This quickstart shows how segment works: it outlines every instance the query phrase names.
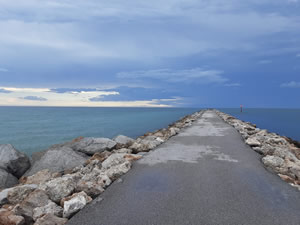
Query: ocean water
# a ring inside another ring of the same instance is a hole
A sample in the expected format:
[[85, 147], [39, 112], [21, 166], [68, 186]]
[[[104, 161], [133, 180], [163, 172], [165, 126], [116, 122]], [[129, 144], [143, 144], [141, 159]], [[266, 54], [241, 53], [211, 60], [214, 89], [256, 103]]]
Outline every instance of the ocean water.
[[221, 111], [232, 115], [241, 120], [251, 122], [255, 124], [260, 128], [269, 130], [270, 132], [274, 132], [279, 134], [285, 136], [292, 138], [292, 139], [300, 141], [300, 109], [266, 109], [244, 108], [242, 114], [239, 109], [218, 109]]
[[14, 145], [17, 149], [30, 155], [34, 152], [43, 150], [54, 144], [61, 143], [71, 140], [79, 136], [90, 137], [105, 137], [112, 138], [118, 134], [122, 134], [130, 137], [135, 138], [147, 132], [162, 128], [186, 115], [199, 110], [200, 109], [182, 108], [94, 108], [34, 107], [0, 107], [0, 144], [5, 144], [9, 143]]

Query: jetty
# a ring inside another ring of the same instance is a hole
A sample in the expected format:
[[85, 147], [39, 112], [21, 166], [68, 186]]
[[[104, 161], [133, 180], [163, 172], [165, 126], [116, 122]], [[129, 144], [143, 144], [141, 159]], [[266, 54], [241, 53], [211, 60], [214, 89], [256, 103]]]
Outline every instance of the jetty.
[[192, 224], [201, 225], [235, 224], [286, 225], [295, 225], [300, 224], [300, 194], [298, 189], [285, 182], [275, 173], [268, 170], [261, 161], [261, 156], [252, 149], [244, 140], [237, 130], [225, 122], [213, 110], [208, 110], [190, 126], [180, 131], [178, 135], [174, 136], [148, 153], [143, 153], [143, 158], [135, 162], [129, 172], [117, 180], [102, 194], [69, 220], [67, 224], [72, 225], [184, 225]]

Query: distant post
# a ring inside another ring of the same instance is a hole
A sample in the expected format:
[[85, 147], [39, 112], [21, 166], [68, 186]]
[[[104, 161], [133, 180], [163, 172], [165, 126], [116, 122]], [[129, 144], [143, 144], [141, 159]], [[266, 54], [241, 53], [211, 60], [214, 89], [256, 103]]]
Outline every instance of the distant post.
[[240, 105], [240, 111], [243, 112], [243, 105]]

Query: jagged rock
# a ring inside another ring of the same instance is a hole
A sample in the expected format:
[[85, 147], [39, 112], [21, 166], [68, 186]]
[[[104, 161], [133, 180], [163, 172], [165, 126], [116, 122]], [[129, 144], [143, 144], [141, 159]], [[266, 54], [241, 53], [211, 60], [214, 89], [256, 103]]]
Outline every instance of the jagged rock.
[[278, 171], [281, 166], [283, 166], [284, 162], [285, 161], [281, 158], [277, 156], [272, 156], [268, 155], [262, 158], [262, 162], [266, 165], [266, 167], [273, 169], [274, 171]]
[[114, 141], [110, 139], [106, 138], [83, 138], [83, 139], [73, 144], [72, 148], [77, 151], [82, 152], [88, 155], [92, 155], [98, 152], [98, 153], [102, 152], [106, 150], [111, 150], [115, 147], [117, 143]]
[[37, 186], [35, 185], [21, 185], [23, 186], [18, 186], [2, 190], [0, 193], [0, 205], [3, 205], [7, 203], [14, 204], [15, 204], [18, 202], [23, 200], [26, 196], [37, 188]]
[[132, 154], [126, 154], [124, 157], [125, 159], [132, 162], [133, 161], [134, 161], [138, 160], [142, 158], [142, 155]]
[[0, 208], [0, 225], [23, 225], [25, 224], [25, 220], [24, 217], [16, 215], [13, 212], [2, 208], [1, 210]]
[[124, 163], [126, 161], [125, 156], [126, 154], [119, 153], [115, 153], [115, 154], [110, 155], [106, 160], [102, 162], [102, 167], [105, 171], [105, 169], [109, 169], [111, 167]]
[[289, 170], [295, 178], [295, 179], [300, 180], [300, 164], [291, 163], [293, 164], [291, 165], [293, 166], [289, 167]]
[[37, 188], [37, 185], [33, 184], [29, 184], [31, 185], [24, 185], [18, 186], [11, 188], [10, 189], [7, 194], [7, 200], [9, 204], [13, 204], [13, 205], [23, 201], [27, 196]]
[[61, 172], [67, 169], [71, 169], [77, 166], [84, 164], [88, 157], [78, 153], [72, 150], [71, 148], [67, 147], [62, 147], [56, 149], [54, 148], [50, 149], [37, 161], [33, 164], [29, 171], [26, 172], [25, 176], [29, 176], [34, 174], [42, 170], [47, 169], [52, 172]]
[[18, 179], [14, 176], [5, 170], [0, 168], [0, 189], [7, 188], [11, 187], [17, 184], [18, 184]]
[[34, 224], [35, 225], [62, 225], [66, 224], [68, 220], [65, 218], [60, 218], [52, 214], [47, 214], [37, 220]]
[[149, 136], [148, 136], [142, 139], [140, 139], [140, 138], [135, 141], [133, 145], [130, 146], [130, 150], [131, 148], [135, 154], [136, 153], [144, 151], [149, 151], [164, 142], [160, 137], [152, 136], [153, 135]]
[[119, 135], [113, 139], [116, 143], [116, 149], [124, 148], [128, 148], [130, 146], [134, 143], [134, 139], [128, 137], [123, 135]]
[[295, 147], [291, 146], [290, 147], [291, 151], [297, 158], [298, 159], [300, 160], [300, 148]]
[[63, 208], [54, 203], [55, 202], [49, 201], [47, 205], [33, 209], [33, 220], [35, 221], [39, 218], [47, 214], [52, 214], [59, 217], [62, 217], [63, 209]]
[[106, 169], [105, 173], [110, 179], [114, 181], [115, 180], [121, 176], [129, 171], [131, 167], [131, 163], [128, 161], [125, 162], [111, 167], [107, 170]]
[[288, 150], [290, 149], [279, 147], [274, 147], [274, 151], [271, 153], [275, 156], [277, 156], [283, 159], [287, 159], [292, 161], [295, 162], [299, 161], [300, 162], [297, 158], [293, 153]]
[[59, 177], [51, 180], [44, 184], [40, 185], [40, 189], [45, 190], [51, 200], [57, 203], [59, 203], [61, 199], [68, 196], [74, 192], [78, 178], [74, 176], [70, 175], [64, 175], [63, 177]]
[[273, 154], [275, 150], [276, 149], [272, 146], [268, 144], [262, 144], [261, 146], [257, 147], [253, 147], [253, 151], [254, 150], [260, 154], [265, 155], [273, 155]]
[[294, 179], [286, 175], [280, 174], [278, 174], [280, 178], [288, 183], [293, 183], [296, 181]]
[[99, 195], [104, 192], [104, 188], [95, 181], [90, 181], [80, 180], [77, 185], [76, 191], [83, 191], [87, 193], [89, 195], [94, 198], [98, 196]]
[[93, 200], [93, 199], [83, 191], [75, 193], [72, 195], [62, 199], [60, 203], [61, 206], [64, 207], [64, 204], [65, 202], [70, 200], [76, 197], [77, 196], [83, 196], [88, 204], [89, 203]]
[[37, 189], [28, 195], [21, 203], [16, 205], [13, 210], [13, 212], [17, 215], [22, 216], [25, 218], [26, 224], [32, 224], [33, 222], [33, 211], [35, 208], [44, 206], [48, 204], [49, 203], [49, 199], [47, 195], [44, 191]]
[[175, 127], [171, 127], [169, 130], [170, 134], [168, 135], [173, 136], [175, 135], [181, 130]]
[[268, 138], [266, 142], [267, 142], [274, 145], [283, 145], [287, 146], [288, 144], [288, 142], [283, 138], [275, 134], [276, 135], [272, 135], [273, 137]]
[[105, 188], [111, 184], [111, 181], [109, 177], [103, 171], [98, 168], [94, 168], [90, 173], [86, 173], [78, 182], [76, 187], [76, 191], [79, 192], [83, 191], [89, 195], [90, 196], [94, 198], [101, 194], [104, 190], [104, 188]]
[[127, 148], [120, 148], [122, 149], [117, 149], [112, 151], [112, 153], [122, 153], [131, 154], [132, 152], [132, 150]]
[[164, 134], [165, 132], [163, 129], [158, 131], [153, 133], [153, 137], [154, 136], [162, 138], [166, 135]]
[[9, 144], [0, 144], [0, 168], [4, 169], [18, 178], [22, 176], [30, 166], [30, 162], [29, 158], [25, 154], [18, 151], [11, 145]]
[[110, 169], [108, 168], [114, 167], [129, 161], [132, 161], [140, 159], [143, 156], [139, 155], [133, 154], [115, 153], [108, 157], [102, 164], [102, 169], [105, 170]]
[[100, 160], [98, 161], [102, 162], [108, 158], [112, 153], [108, 151], [104, 151], [100, 153], [95, 153], [92, 157], [87, 160], [86, 164], [89, 164], [91, 161], [96, 160]]
[[47, 169], [43, 170], [42, 170], [31, 176], [26, 177], [24, 176], [19, 179], [20, 183], [25, 184], [39, 184], [44, 183], [50, 180], [59, 176], [59, 173], [53, 173], [51, 172]]
[[246, 144], [247, 144], [252, 147], [257, 147], [261, 146], [261, 144], [257, 139], [256, 137], [250, 137], [246, 140]]
[[83, 208], [84, 208], [85, 205], [92, 201], [92, 199], [83, 192], [81, 192], [72, 195], [69, 200], [66, 199], [63, 204], [64, 205], [63, 216], [65, 218], [69, 218]]

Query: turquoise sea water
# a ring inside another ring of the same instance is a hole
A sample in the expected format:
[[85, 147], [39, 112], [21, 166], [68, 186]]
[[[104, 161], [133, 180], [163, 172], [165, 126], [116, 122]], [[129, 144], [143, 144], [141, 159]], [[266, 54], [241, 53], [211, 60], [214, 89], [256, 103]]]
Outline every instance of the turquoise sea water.
[[300, 109], [257, 109], [252, 108], [248, 109], [244, 109], [241, 114], [240, 109], [219, 109], [219, 110], [232, 115], [242, 120], [251, 122], [255, 124], [260, 128], [269, 130], [270, 132], [274, 132], [284, 136], [287, 136], [295, 140], [300, 141]]
[[119, 134], [121, 134], [135, 138], [147, 132], [162, 128], [184, 116], [200, 109], [178, 108], [79, 108], [45, 107], [0, 107], [0, 144], [4, 144], [9, 143], [14, 145], [17, 149], [30, 155], [34, 152], [40, 151], [46, 149], [53, 144], [60, 143], [71, 140], [79, 136], [90, 137], [106, 137], [111, 138]]
[[[71, 140], [79, 136], [92, 137], [106, 137], [111, 138], [119, 134], [126, 135], [135, 138], [147, 132], [162, 128], [184, 116], [192, 113], [201, 109], [177, 108], [73, 108], [51, 107], [0, 107], [0, 144], [11, 143], [18, 149], [30, 155], [34, 152], [46, 149], [51, 145]], [[300, 140], [300, 109], [245, 109], [241, 114], [239, 109], [219, 109], [222, 111], [230, 114], [242, 120], [251, 122], [257, 124], [258, 127], [290, 137], [296, 140]]]

